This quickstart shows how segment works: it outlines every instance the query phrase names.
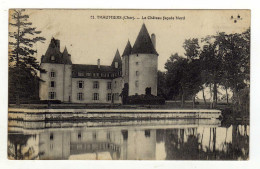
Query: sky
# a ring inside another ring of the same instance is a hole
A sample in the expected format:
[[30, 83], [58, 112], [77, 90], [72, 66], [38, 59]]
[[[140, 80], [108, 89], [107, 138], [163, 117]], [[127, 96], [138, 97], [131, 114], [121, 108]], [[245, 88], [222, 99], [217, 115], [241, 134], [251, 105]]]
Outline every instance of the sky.
[[[194, 38], [202, 38], [208, 35], [213, 35], [217, 32], [236, 33], [241, 33], [250, 27], [250, 10], [78, 10], [64, 10], [58, 9], [54, 10], [46, 9], [41, 10], [37, 9], [29, 10], [25, 11], [30, 17], [29, 19], [38, 30], [42, 31], [41, 36], [46, 38], [45, 44], [38, 42], [35, 47], [38, 52], [36, 56], [39, 61], [42, 54], [44, 56], [52, 37], [60, 40], [62, 52], [66, 46], [74, 64], [97, 64], [97, 59], [101, 59], [101, 65], [110, 65], [117, 50], [122, 54], [128, 39], [133, 46], [139, 32], [144, 22], [150, 34], [154, 33], [156, 36], [156, 49], [159, 54], [158, 61], [158, 70], [165, 70], [164, 65], [167, 60], [172, 54], [177, 53], [184, 56], [183, 43], [185, 39]], [[98, 19], [97, 16], [109, 16], [134, 17], [137, 19]], [[175, 18], [170, 20], [156, 19], [148, 19], [148, 17], [164, 17]], [[237, 17], [239, 14], [242, 19], [235, 23], [231, 16]], [[92, 15], [96, 19], [91, 19]], [[178, 17], [183, 19], [175, 19]], [[147, 19], [141, 19], [145, 17]]]

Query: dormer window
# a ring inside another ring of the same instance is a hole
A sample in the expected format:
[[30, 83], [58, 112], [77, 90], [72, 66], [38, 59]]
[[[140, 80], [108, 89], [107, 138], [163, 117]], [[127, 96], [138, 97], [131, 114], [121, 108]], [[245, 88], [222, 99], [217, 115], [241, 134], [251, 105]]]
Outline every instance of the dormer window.
[[78, 76], [82, 77], [83, 75], [84, 77], [84, 72], [78, 72]]
[[52, 55], [51, 57], [51, 61], [54, 61], [55, 60], [55, 56]]
[[115, 62], [115, 68], [118, 68], [118, 62]]

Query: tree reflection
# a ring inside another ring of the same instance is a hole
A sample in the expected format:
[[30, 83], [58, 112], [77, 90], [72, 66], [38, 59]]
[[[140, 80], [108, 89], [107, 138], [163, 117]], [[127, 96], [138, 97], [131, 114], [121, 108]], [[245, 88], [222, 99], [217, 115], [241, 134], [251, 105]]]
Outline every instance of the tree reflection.
[[42, 152], [40, 153], [35, 154], [35, 152], [34, 147], [30, 146], [28, 146], [28, 140], [32, 137], [37, 137], [34, 135], [14, 134], [8, 134], [8, 142], [9, 140], [8, 147], [8, 158], [12, 160], [25, 160], [23, 159], [32, 160], [37, 159], [39, 156], [43, 154]]
[[226, 142], [227, 134], [226, 132], [225, 140], [222, 145], [217, 147], [216, 140], [217, 142], [217, 132], [216, 128], [210, 128], [209, 136], [208, 145], [203, 144], [202, 139], [203, 141], [204, 129], [202, 133], [198, 133], [197, 128], [179, 129], [169, 129], [164, 132], [160, 131], [160, 134], [165, 133], [165, 147], [167, 156], [166, 157], [167, 160], [237, 160], [235, 159], [242, 160], [247, 160], [249, 156], [249, 137], [247, 133], [247, 125], [241, 126], [233, 125], [232, 130], [232, 142]]

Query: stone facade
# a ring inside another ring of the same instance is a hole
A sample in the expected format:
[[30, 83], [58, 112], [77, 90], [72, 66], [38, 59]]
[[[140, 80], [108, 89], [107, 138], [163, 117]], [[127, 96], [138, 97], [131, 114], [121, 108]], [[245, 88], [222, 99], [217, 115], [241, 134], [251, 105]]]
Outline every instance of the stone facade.
[[84, 103], [121, 103], [122, 101], [120, 95], [125, 83], [128, 83], [129, 89], [129, 95], [133, 95], [138, 94], [138, 95], [145, 94], [146, 88], [151, 88], [151, 94], [157, 95], [157, 80], [158, 54], [155, 48], [155, 35], [152, 36], [152, 41], [144, 23], [132, 48], [129, 40], [121, 57], [118, 50], [117, 50], [111, 65], [109, 66], [100, 65], [100, 60], [98, 60], [97, 65], [92, 65], [72, 64], [70, 55], [65, 47], [64, 51], [60, 53], [60, 41], [53, 38], [50, 43], [45, 55], [42, 56], [41, 61], [41, 67], [46, 70], [46, 73], [41, 73], [40, 76], [43, 81], [40, 82], [40, 87], [39, 91], [41, 100], [60, 100], [61, 102]]

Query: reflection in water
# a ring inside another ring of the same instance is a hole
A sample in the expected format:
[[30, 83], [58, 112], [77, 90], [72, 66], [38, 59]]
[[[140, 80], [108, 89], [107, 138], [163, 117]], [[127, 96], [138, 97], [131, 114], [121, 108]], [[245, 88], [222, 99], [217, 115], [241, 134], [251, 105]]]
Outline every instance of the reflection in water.
[[158, 130], [159, 135], [163, 136], [165, 144], [166, 154], [167, 154], [166, 159], [171, 160], [171, 159], [182, 160], [229, 160], [239, 159], [240, 160], [244, 160], [248, 159], [249, 155], [249, 137], [247, 132], [248, 126], [240, 126], [234, 125], [228, 128], [202, 128], [200, 127], [196, 128], [180, 129], [162, 130]]
[[43, 155], [43, 152], [39, 152], [38, 150], [38, 146], [40, 145], [37, 144], [36, 135], [17, 134], [8, 134], [8, 158], [10, 159], [21, 160], [25, 159], [30, 160], [39, 159], [40, 155]]
[[113, 128], [94, 128], [56, 129], [45, 129], [36, 131], [33, 135], [9, 133], [8, 150], [9, 159], [78, 159], [101, 160], [177, 160], [193, 160], [197, 159], [204, 160], [246, 160], [249, 156], [249, 126], [245, 125], [234, 125], [227, 127], [215, 127], [204, 126], [161, 129], [147, 128], [138, 127], [126, 128], [119, 127]]

